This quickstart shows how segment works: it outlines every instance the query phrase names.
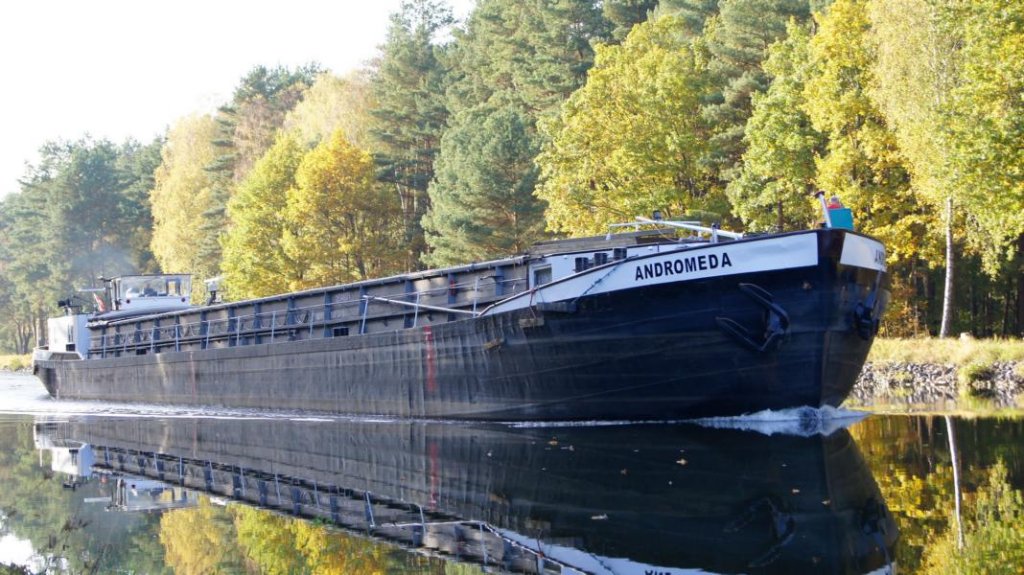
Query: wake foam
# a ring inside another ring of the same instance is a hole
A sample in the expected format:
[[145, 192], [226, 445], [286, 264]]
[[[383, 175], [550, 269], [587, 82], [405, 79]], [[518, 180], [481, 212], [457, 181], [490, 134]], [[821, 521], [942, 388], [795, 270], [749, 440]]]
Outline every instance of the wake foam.
[[704, 418], [689, 421], [708, 428], [736, 429], [758, 432], [768, 436], [777, 434], [803, 436], [807, 437], [817, 435], [827, 436], [838, 430], [843, 429], [867, 417], [868, 413], [825, 406], [818, 408], [805, 406], [780, 410], [767, 410], [739, 416]]

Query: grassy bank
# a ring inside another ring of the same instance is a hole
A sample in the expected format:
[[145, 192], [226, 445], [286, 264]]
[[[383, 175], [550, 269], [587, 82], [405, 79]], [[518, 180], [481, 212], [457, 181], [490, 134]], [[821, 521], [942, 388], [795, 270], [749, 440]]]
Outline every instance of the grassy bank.
[[26, 368], [31, 365], [31, 354], [21, 355], [4, 355], [0, 354], [0, 370], [13, 371]]
[[931, 338], [897, 339], [880, 338], [875, 340], [868, 361], [873, 362], [903, 362], [923, 364], [952, 364], [958, 367], [980, 364], [992, 364], [998, 362], [1024, 362], [1024, 341], [1017, 339]]

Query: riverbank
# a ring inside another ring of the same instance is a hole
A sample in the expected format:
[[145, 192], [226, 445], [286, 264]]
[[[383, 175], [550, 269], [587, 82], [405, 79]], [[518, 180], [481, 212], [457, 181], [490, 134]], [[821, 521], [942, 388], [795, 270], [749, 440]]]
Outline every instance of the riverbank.
[[878, 339], [847, 403], [860, 407], [907, 409], [930, 407], [980, 409], [989, 408], [1010, 408], [1024, 405], [1024, 343], [1020, 340], [980, 340], [966, 336], [953, 339]]
[[23, 355], [15, 354], [0, 354], [0, 371], [19, 372], [28, 370], [31, 366], [31, 355], [27, 354]]
[[973, 409], [986, 408], [1010, 408], [1024, 405], [1024, 362], [996, 362], [988, 365], [976, 363], [968, 365], [915, 363], [897, 361], [887, 362], [871, 362], [865, 366], [847, 403], [856, 407], [910, 409], [928, 407], [952, 408], [957, 407]]

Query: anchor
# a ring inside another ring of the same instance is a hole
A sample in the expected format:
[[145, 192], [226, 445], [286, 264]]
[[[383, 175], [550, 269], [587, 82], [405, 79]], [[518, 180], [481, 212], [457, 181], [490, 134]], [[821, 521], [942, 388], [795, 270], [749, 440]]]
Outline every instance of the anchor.
[[746, 295], [765, 310], [763, 335], [757, 339], [749, 330], [730, 318], [716, 316], [715, 321], [721, 329], [740, 343], [753, 351], [761, 353], [775, 350], [781, 345], [789, 332], [790, 322], [787, 312], [773, 301], [772, 295], [764, 289], [754, 284], [748, 283], [740, 283], [738, 287]]
[[[853, 311], [854, 326], [858, 335], [865, 340], [871, 340], [878, 332], [880, 324], [881, 311], [877, 310], [879, 303], [878, 293], [882, 276], [880, 271], [876, 276], [872, 290], [864, 300], [857, 303]], [[884, 302], [881, 307], [884, 312]]]

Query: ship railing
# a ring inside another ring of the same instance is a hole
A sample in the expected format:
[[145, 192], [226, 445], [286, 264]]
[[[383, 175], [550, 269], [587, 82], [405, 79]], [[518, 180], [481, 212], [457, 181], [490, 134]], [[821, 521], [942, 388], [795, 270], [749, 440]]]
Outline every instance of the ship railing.
[[[334, 337], [333, 328], [356, 323], [359, 335], [367, 333], [368, 322], [406, 317], [411, 312], [411, 321], [402, 330], [420, 326], [420, 312], [448, 314], [453, 317], [473, 317], [478, 315], [481, 302], [489, 304], [519, 292], [526, 284], [525, 278], [499, 278], [488, 276], [418, 291], [387, 292], [379, 295], [364, 294], [356, 299], [323, 302], [308, 306], [301, 306], [172, 324], [164, 326], [155, 325], [118, 332], [93, 336], [90, 347], [90, 356], [106, 357], [111, 354], [118, 355], [181, 351], [184, 347], [206, 349], [219, 342], [225, 342], [232, 347], [263, 343], [276, 343], [284, 333], [289, 341], [298, 339], [300, 330], [308, 331], [304, 339], [315, 339], [317, 327], [322, 329], [322, 338]], [[468, 289], [472, 291], [473, 297], [456, 305], [444, 306], [423, 303], [423, 299], [461, 292]], [[492, 283], [494, 296], [489, 298], [481, 297], [484, 292], [483, 279]], [[384, 304], [390, 311], [373, 313], [371, 304]], [[195, 310], [170, 316], [178, 319], [196, 314]], [[344, 310], [359, 306], [359, 311], [354, 314], [345, 314]], [[253, 305], [240, 302], [239, 307]], [[396, 313], [395, 307], [404, 309]]]
[[[535, 545], [508, 536], [485, 520], [464, 518], [425, 509], [420, 505], [409, 501], [410, 493], [417, 497], [430, 497], [429, 493], [404, 488], [401, 498], [380, 495], [365, 489], [357, 489], [288, 474], [249, 468], [240, 465], [122, 447], [98, 446], [96, 450], [97, 460], [93, 467], [107, 473], [141, 477], [160, 481], [168, 485], [203, 493], [225, 504], [234, 501], [306, 519], [320, 520], [365, 536], [383, 539], [418, 549], [434, 549], [486, 567], [505, 567], [505, 571], [543, 574], [554, 572], [570, 575], [582, 575], [588, 572], [563, 559], [549, 556], [541, 539], [537, 537]], [[354, 478], [365, 484], [365, 478]]]
[[666, 220], [658, 218], [648, 218], [637, 216], [633, 222], [610, 224], [608, 227], [608, 238], [609, 240], [613, 229], [630, 228], [639, 231], [641, 227], [647, 226], [670, 227], [709, 235], [711, 243], [716, 243], [723, 237], [735, 240], [744, 237], [743, 233], [729, 231], [720, 229], [716, 226], [704, 226], [698, 221], [688, 221]]

